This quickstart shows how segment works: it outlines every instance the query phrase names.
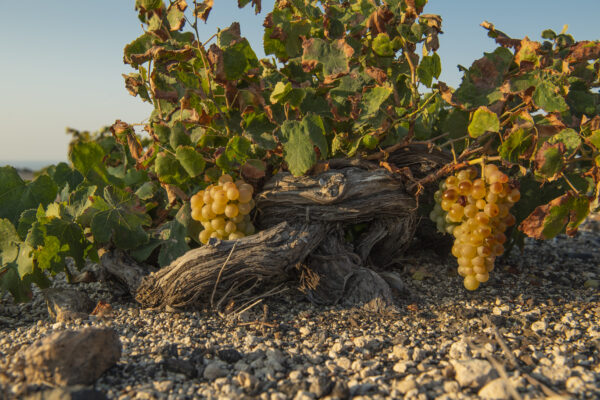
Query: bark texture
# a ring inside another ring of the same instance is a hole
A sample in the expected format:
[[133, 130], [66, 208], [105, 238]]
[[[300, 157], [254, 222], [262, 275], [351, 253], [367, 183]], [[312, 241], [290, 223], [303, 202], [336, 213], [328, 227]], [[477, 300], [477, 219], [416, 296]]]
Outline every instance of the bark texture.
[[[144, 278], [137, 291], [136, 298], [145, 307], [204, 307], [221, 308], [228, 302], [242, 302], [265, 293], [284, 282], [295, 281], [306, 294], [308, 299], [317, 304], [342, 304], [362, 305], [371, 310], [381, 310], [392, 302], [391, 290], [386, 280], [396, 289], [403, 287], [399, 277], [386, 271], [398, 264], [400, 257], [412, 239], [417, 225], [417, 203], [414, 195], [407, 192], [405, 182], [415, 180], [411, 172], [393, 174], [373, 163], [363, 160], [330, 160], [325, 166], [325, 171], [310, 176], [294, 177], [288, 173], [279, 173], [267, 181], [256, 197], [255, 223], [260, 230], [257, 234], [235, 241], [211, 240], [208, 245], [190, 251], [164, 268]], [[441, 163], [446, 163], [441, 155], [417, 156], [400, 148], [394, 156], [396, 164], [404, 168], [416, 169], [419, 176]], [[346, 239], [347, 232], [358, 224], [363, 224], [363, 233], [351, 243]]]

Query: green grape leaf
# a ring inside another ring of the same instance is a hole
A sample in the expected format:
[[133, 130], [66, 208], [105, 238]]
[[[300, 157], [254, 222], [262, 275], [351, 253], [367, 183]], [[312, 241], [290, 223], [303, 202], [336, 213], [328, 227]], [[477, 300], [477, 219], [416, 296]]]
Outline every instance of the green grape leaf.
[[470, 123], [468, 127], [468, 132], [471, 137], [476, 138], [482, 135], [487, 132], [499, 132], [500, 125], [499, 120], [497, 115], [486, 107], [481, 105], [474, 113]]
[[0, 267], [14, 261], [17, 257], [19, 249], [19, 243], [22, 241], [17, 232], [14, 225], [8, 219], [0, 218]]
[[86, 238], [83, 230], [79, 224], [62, 218], [53, 218], [45, 224], [46, 235], [46, 239], [50, 237], [54, 237], [58, 240], [60, 244], [58, 256], [60, 257], [60, 268], [64, 267], [64, 257], [71, 257], [75, 261], [77, 268], [82, 269], [85, 264], [85, 258], [91, 245]]
[[64, 267], [64, 264], [61, 265], [62, 258], [59, 253], [61, 252], [61, 242], [56, 236], [44, 236], [44, 242], [40, 247], [33, 252], [36, 263], [41, 270], [46, 270], [55, 272], [59, 272], [60, 267]]
[[554, 31], [550, 29], [547, 29], [543, 31], [541, 35], [542, 38], [550, 40], [554, 40], [557, 36], [555, 32]]
[[440, 58], [436, 52], [431, 56], [424, 56], [417, 68], [417, 74], [421, 83], [428, 87], [431, 87], [433, 78], [439, 78], [441, 71], [441, 62]]
[[564, 164], [563, 156], [566, 149], [564, 144], [560, 142], [553, 144], [545, 141], [542, 146], [537, 150], [535, 157], [535, 163], [536, 173], [548, 179], [553, 179], [555, 175], [562, 171]]
[[176, 157], [179, 162], [188, 174], [191, 177], [195, 177], [201, 174], [204, 170], [206, 164], [204, 159], [200, 153], [196, 151], [194, 147], [190, 146], [178, 146], [176, 152]]
[[142, 200], [148, 200], [154, 197], [156, 190], [156, 188], [153, 182], [149, 181], [141, 185], [135, 192], [136, 196]]
[[88, 208], [92, 206], [92, 198], [95, 194], [98, 186], [92, 185], [90, 186], [81, 186], [71, 193], [69, 196], [66, 207], [66, 212], [73, 218], [71, 219], [77, 220], [85, 213]]
[[527, 38], [524, 38], [521, 42], [519, 50], [515, 56], [515, 61], [520, 67], [522, 62], [529, 63], [538, 68], [540, 64], [538, 53], [541, 45], [537, 42], [531, 41]]
[[581, 139], [578, 134], [574, 129], [568, 128], [561, 131], [557, 134], [551, 137], [548, 141], [550, 144], [560, 143], [564, 144], [567, 157], [574, 153], [581, 144]]
[[185, 240], [187, 235], [187, 228], [176, 219], [166, 223], [161, 226], [159, 236], [161, 243], [158, 259], [158, 263], [162, 267], [169, 265], [172, 261], [186, 253], [190, 248]]
[[225, 75], [228, 80], [233, 80], [240, 79], [249, 69], [258, 67], [258, 60], [248, 41], [245, 38], [226, 48], [223, 53], [223, 63]]
[[145, 33], [124, 47], [124, 62], [130, 64], [135, 68], [139, 64], [133, 61], [132, 56], [146, 53], [150, 49], [152, 48], [155, 36], [149, 33]]
[[466, 135], [468, 131], [469, 119], [469, 114], [463, 110], [457, 109], [453, 109], [450, 113], [447, 118], [443, 123], [443, 130], [449, 132], [451, 138], [457, 138], [462, 137]]
[[297, 121], [285, 121], [281, 128], [281, 133], [284, 152], [284, 158], [288, 165], [289, 171], [295, 176], [299, 176], [303, 174], [311, 168], [315, 164], [317, 160], [312, 141], [310, 140], [310, 136], [301, 123]]
[[536, 88], [532, 97], [534, 104], [548, 112], [562, 112], [567, 111], [568, 107], [563, 96], [559, 92], [559, 88], [549, 81], [542, 81]]
[[185, 17], [184, 12], [187, 7], [185, 0], [178, 0], [173, 3], [168, 7], [167, 14], [167, 19], [171, 31], [178, 31], [184, 26], [185, 22]]
[[377, 113], [381, 108], [382, 104], [386, 101], [393, 92], [393, 88], [389, 85], [383, 86], [376, 86], [368, 90], [367, 92], [363, 94], [361, 103], [361, 119], [367, 119], [371, 117]]
[[138, 9], [142, 8], [147, 11], [148, 11], [160, 8], [163, 4], [163, 0], [136, 0], [135, 3], [135, 8]]
[[588, 138], [587, 136], [587, 140], [598, 150], [600, 150], [600, 129], [596, 130], [594, 130]]
[[304, 41], [303, 46], [302, 64], [304, 68], [312, 69], [319, 65], [323, 65], [323, 71], [326, 81], [349, 72], [349, 60], [354, 52], [353, 48], [346, 43], [344, 39], [340, 39], [330, 42], [317, 38], [312, 38]]
[[288, 7], [281, 9], [275, 8], [265, 19], [265, 27], [263, 39], [264, 50], [266, 55], [273, 54], [279, 59], [283, 61], [300, 55], [302, 50], [302, 38], [308, 36], [310, 32], [311, 26], [310, 22], [303, 18], [297, 20]]
[[180, 185], [187, 181], [188, 175], [186, 171], [175, 157], [169, 153], [165, 152], [160, 152], [157, 156], [155, 163], [155, 171], [161, 182], [169, 184]]
[[249, 113], [243, 116], [243, 125], [245, 132], [255, 144], [266, 150], [274, 150], [277, 144], [273, 134], [275, 127], [269, 120], [265, 113], [253, 113]]
[[37, 222], [37, 209], [30, 209], [24, 211], [21, 215], [17, 227], [17, 232], [21, 240], [25, 240], [27, 236], [28, 232], [34, 223]]
[[518, 163], [519, 158], [527, 154], [533, 142], [533, 137], [529, 130], [519, 128], [510, 133], [510, 134], [503, 142], [498, 149], [500, 157], [512, 163]]
[[107, 243], [111, 242], [117, 247], [123, 249], [132, 249], [148, 242], [149, 237], [143, 227], [151, 225], [151, 218], [145, 212], [144, 207], [140, 205], [138, 200], [131, 193], [113, 186], [107, 186], [104, 190], [103, 197], [95, 196], [90, 212], [92, 216], [90, 227], [95, 241], [99, 243]]
[[326, 159], [329, 153], [328, 148], [325, 129], [321, 117], [313, 114], [309, 114], [304, 117], [302, 121], [302, 126], [305, 132], [307, 132], [309, 137], [313, 144], [319, 148], [320, 154], [320, 159]]
[[184, 127], [182, 123], [178, 121], [172, 126], [169, 138], [169, 142], [172, 149], [176, 149], [180, 146], [187, 146], [191, 145], [191, 141], [190, 137], [186, 132]]
[[46, 171], [48, 174], [57, 185], [60, 190], [68, 185], [69, 189], [74, 189], [83, 181], [83, 177], [80, 172], [70, 167], [67, 163], [61, 162], [56, 165], [50, 166]]
[[372, 48], [375, 53], [380, 56], [385, 57], [390, 57], [394, 56], [394, 52], [392, 44], [389, 37], [387, 33], [379, 33], [373, 40], [372, 44]]
[[270, 97], [271, 103], [289, 104], [295, 108], [299, 107], [303, 100], [306, 94], [304, 90], [297, 88], [292, 88], [292, 84], [289, 82], [285, 84], [282, 82], [278, 82], [275, 87]]
[[47, 175], [40, 175], [32, 181], [28, 182], [23, 181], [13, 167], [10, 166], [0, 167], [0, 218], [6, 218], [16, 225], [21, 214], [26, 209], [37, 208], [40, 204], [45, 206], [52, 202], [56, 198], [58, 190], [56, 183]]
[[589, 213], [589, 199], [584, 196], [576, 196], [570, 193], [559, 196], [547, 204], [539, 206], [519, 225], [519, 229], [528, 236], [537, 239], [550, 239], [563, 232], [570, 236], [575, 234], [579, 225], [586, 218]]
[[110, 183], [112, 179], [110, 178], [109, 173], [103, 161], [106, 154], [101, 146], [96, 142], [77, 142], [72, 147], [69, 154], [69, 158], [76, 170], [80, 172], [85, 179], [94, 184], [102, 187]]

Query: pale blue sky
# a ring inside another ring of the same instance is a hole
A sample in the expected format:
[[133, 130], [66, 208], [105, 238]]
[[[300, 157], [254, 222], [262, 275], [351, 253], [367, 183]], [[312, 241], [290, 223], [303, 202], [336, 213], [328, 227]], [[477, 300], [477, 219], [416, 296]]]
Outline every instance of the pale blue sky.
[[[133, 123], [143, 121], [151, 112], [150, 105], [129, 95], [124, 87], [121, 74], [131, 71], [122, 61], [123, 46], [143, 33], [134, 11], [134, 0], [61, 0], [56, 2], [0, 0], [2, 15], [0, 19], [0, 51], [2, 61], [0, 72], [0, 165], [17, 161], [56, 161], [65, 160], [69, 138], [64, 132], [67, 125], [82, 130], [95, 130], [118, 119]], [[424, 12], [442, 15], [444, 35], [440, 37], [440, 55], [443, 67], [440, 79], [455, 87], [460, 80], [456, 64], [467, 66], [485, 52], [496, 48], [479, 25], [484, 19], [494, 23], [497, 28], [514, 37], [528, 36], [537, 41], [542, 30], [548, 28], [560, 31], [565, 23], [576, 40], [600, 40], [600, 0], [574, 0], [568, 3], [556, 0], [430, 0]], [[262, 23], [267, 12], [272, 9], [273, 0], [263, 0], [263, 12], [256, 17], [250, 8], [238, 11], [235, 0], [218, 0], [202, 33], [205, 40], [216, 32], [216, 28], [229, 26], [232, 21], [241, 22], [242, 32], [249, 39], [259, 58], [264, 56], [261, 43]]]

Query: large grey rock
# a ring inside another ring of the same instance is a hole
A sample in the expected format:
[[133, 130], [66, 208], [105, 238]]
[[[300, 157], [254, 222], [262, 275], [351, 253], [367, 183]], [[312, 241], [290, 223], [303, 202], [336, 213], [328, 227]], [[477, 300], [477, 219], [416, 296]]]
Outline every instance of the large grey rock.
[[105, 394], [94, 389], [78, 385], [73, 387], [58, 388], [37, 392], [30, 395], [25, 398], [27, 400], [108, 400]]
[[117, 332], [110, 328], [95, 328], [89, 327], [78, 331], [66, 330], [54, 333], [31, 344], [23, 353], [24, 369], [26, 380], [30, 383], [44, 382], [64, 386], [83, 384], [88, 385], [97, 380], [100, 375], [115, 364], [121, 356], [121, 344]]
[[459, 361], [455, 360], [450, 360], [455, 370], [455, 380], [459, 383], [461, 387], [472, 387], [476, 388], [480, 387], [492, 379], [496, 377], [496, 373], [489, 362], [485, 360], [475, 359], [470, 360], [463, 360]]
[[50, 317], [54, 320], [58, 322], [76, 318], [84, 318], [93, 311], [95, 304], [86, 294], [73, 289], [54, 288], [50, 288], [43, 291]]

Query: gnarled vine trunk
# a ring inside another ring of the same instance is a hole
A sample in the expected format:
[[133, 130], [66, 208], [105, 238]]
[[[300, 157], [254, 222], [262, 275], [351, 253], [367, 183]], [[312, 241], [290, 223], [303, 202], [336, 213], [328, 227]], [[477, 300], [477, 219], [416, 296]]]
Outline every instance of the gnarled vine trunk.
[[[403, 174], [393, 174], [382, 168], [373, 169], [370, 163], [354, 163], [348, 160], [332, 160], [327, 171], [311, 176], [294, 177], [288, 173], [279, 173], [266, 182], [261, 192], [257, 194], [255, 223], [261, 232], [235, 241], [211, 240], [208, 245], [190, 251], [159, 271], [144, 278], [137, 291], [136, 298], [142, 305], [150, 307], [220, 307], [231, 301], [239, 302], [261, 294], [295, 277], [310, 301], [319, 304], [343, 303], [366, 306], [376, 311], [392, 303], [391, 290], [386, 281], [391, 275], [381, 272], [390, 269], [398, 260], [412, 239], [417, 225], [417, 203], [415, 197], [406, 190]], [[410, 151], [405, 159], [396, 155], [396, 165], [432, 169]], [[358, 224], [364, 224], [362, 234], [352, 243], [344, 239], [348, 230]], [[434, 166], [442, 163], [435, 160], [429, 162]]]

